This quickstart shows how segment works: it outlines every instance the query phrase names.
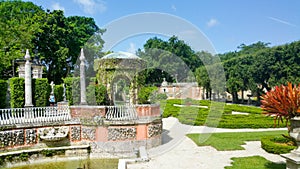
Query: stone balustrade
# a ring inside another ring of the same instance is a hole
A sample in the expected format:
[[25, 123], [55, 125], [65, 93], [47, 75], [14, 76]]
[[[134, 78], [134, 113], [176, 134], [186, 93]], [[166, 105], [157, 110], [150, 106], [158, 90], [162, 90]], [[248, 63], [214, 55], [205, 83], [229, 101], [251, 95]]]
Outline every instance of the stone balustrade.
[[116, 121], [120, 121], [135, 120], [138, 118], [136, 110], [134, 105], [121, 105], [119, 106], [107, 106], [107, 111], [105, 116], [106, 120]]
[[28, 124], [43, 123], [47, 122], [51, 123], [52, 122], [56, 122], [69, 121], [71, 118], [69, 107], [69, 106], [65, 105], [67, 106], [53, 107], [38, 107], [18, 108], [4, 109], [0, 109], [0, 125], [9, 125], [24, 124]]

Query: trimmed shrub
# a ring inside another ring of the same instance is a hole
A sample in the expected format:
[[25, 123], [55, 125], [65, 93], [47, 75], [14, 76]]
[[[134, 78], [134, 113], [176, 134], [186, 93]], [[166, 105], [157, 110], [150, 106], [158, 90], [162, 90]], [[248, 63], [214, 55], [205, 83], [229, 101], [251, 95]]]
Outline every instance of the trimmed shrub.
[[263, 137], [261, 140], [261, 147], [266, 151], [270, 153], [277, 154], [283, 154], [288, 153], [292, 150], [296, 148], [295, 144], [293, 141], [293, 140], [286, 138], [282, 136], [266, 136], [268, 137]]
[[11, 101], [10, 101], [12, 109], [13, 108], [20, 108], [24, 107], [25, 101], [25, 80], [24, 78], [14, 77], [15, 78], [10, 78], [10, 83]]
[[108, 98], [107, 89], [103, 84], [96, 84], [95, 88], [95, 92], [96, 100], [97, 105], [107, 105], [109, 100]]
[[63, 79], [66, 89], [66, 98], [69, 102], [70, 105], [75, 105], [80, 103], [80, 78], [78, 77], [68, 77], [64, 79]]
[[41, 78], [39, 79], [32, 79], [33, 89], [33, 105], [36, 107], [43, 107], [47, 106], [49, 101], [48, 101], [50, 94], [51, 90], [51, 86], [49, 84], [47, 79], [45, 78]]
[[6, 108], [6, 97], [8, 85], [6, 80], [0, 80], [0, 108]]
[[150, 95], [157, 90], [158, 90], [158, 88], [154, 86], [150, 86], [152, 87], [143, 87], [139, 90], [138, 95], [138, 103], [141, 104], [149, 104]]
[[64, 98], [63, 97], [64, 89], [62, 84], [58, 85], [55, 85], [54, 88], [54, 94], [56, 101], [56, 102], [60, 102], [63, 101]]
[[107, 105], [108, 103], [108, 97], [107, 90], [105, 86], [101, 84], [90, 84], [87, 88], [87, 101], [89, 105]]

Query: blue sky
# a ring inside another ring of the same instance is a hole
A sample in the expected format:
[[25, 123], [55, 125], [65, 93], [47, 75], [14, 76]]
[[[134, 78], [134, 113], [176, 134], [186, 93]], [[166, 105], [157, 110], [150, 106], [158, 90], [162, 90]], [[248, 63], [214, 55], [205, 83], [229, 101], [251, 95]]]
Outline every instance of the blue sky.
[[[41, 6], [45, 9], [59, 9], [64, 10], [66, 16], [71, 16], [75, 15], [93, 17], [100, 28], [105, 28], [113, 22], [120, 20], [120, 18], [138, 13], [151, 12], [157, 12], [172, 15], [170, 16], [178, 17], [195, 26], [208, 40], [213, 46], [217, 54], [237, 50], [237, 46], [243, 43], [247, 45], [260, 41], [271, 43], [271, 46], [285, 44], [294, 41], [300, 40], [300, 0], [245, 0], [192, 0], [188, 1], [178, 0], [165, 0], [161, 1], [157, 0], [132, 0], [128, 1], [110, 0], [70, 0], [66, 1], [52, 0], [32, 0], [35, 4]], [[156, 35], [167, 40], [168, 36], [164, 34], [160, 35], [155, 34], [143, 34], [133, 35], [121, 40], [118, 44], [114, 44], [112, 50], [117, 51], [119, 50], [132, 52], [139, 48], [141, 48], [147, 39]], [[163, 25], [164, 29], [173, 29], [175, 26], [168, 28], [168, 24], [154, 25], [158, 27]], [[125, 28], [122, 27], [118, 29], [128, 29], [139, 25], [135, 23]], [[177, 26], [182, 28], [182, 25]]]

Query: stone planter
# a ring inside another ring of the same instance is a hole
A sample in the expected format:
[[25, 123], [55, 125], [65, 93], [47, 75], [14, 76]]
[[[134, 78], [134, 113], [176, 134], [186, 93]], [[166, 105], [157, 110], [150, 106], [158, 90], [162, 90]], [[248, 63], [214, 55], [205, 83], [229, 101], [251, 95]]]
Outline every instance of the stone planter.
[[289, 133], [290, 136], [296, 140], [297, 145], [297, 149], [296, 149], [292, 151], [288, 154], [286, 154], [280, 155], [286, 159], [286, 168], [289, 169], [299, 169], [300, 167], [300, 117], [295, 117], [291, 119], [290, 118], [291, 125], [291, 129]]

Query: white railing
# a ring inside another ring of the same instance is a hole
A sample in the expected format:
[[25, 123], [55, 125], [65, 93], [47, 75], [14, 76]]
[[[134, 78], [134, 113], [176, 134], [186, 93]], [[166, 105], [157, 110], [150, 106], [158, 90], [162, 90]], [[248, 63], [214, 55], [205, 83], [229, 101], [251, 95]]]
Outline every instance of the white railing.
[[105, 116], [106, 120], [117, 121], [134, 120], [138, 119], [137, 118], [137, 114], [136, 109], [134, 105], [121, 105], [117, 106], [106, 106], [107, 110], [106, 112], [107, 112]]
[[64, 121], [68, 121], [71, 119], [69, 106], [61, 106], [57, 107], [39, 107], [21, 108], [1, 109], [0, 110], [0, 125], [7, 125], [24, 124], [43, 123], [47, 123]]

